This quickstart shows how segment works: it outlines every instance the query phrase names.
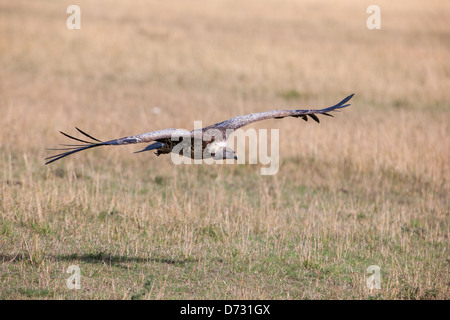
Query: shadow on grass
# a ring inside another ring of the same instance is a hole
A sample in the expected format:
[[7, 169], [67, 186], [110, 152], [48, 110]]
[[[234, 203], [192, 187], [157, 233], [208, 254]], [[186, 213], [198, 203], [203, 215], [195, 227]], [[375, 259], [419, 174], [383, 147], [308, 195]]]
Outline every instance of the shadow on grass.
[[[61, 261], [82, 261], [86, 263], [101, 263], [118, 264], [130, 262], [141, 263], [150, 263], [148, 262], [176, 265], [181, 266], [190, 263], [198, 262], [198, 259], [190, 257], [180, 259], [176, 259], [163, 257], [150, 257], [146, 258], [142, 257], [136, 257], [124, 255], [113, 255], [103, 252], [99, 252], [97, 253], [91, 253], [80, 255], [77, 253], [62, 255], [46, 256], [44, 259], [52, 258]], [[12, 263], [29, 260], [26, 255], [22, 254], [10, 255], [0, 253], [0, 263]]]
[[22, 254], [18, 254], [12, 255], [4, 254], [0, 253], [0, 262], [3, 263], [8, 263], [19, 262], [23, 260], [27, 260], [27, 258]]
[[102, 252], [92, 253], [80, 255], [77, 253], [65, 255], [58, 255], [53, 257], [58, 260], [68, 261], [72, 261], [76, 260], [85, 262], [86, 263], [102, 263], [117, 264], [130, 262], [143, 263], [147, 263], [152, 262], [168, 264], [175, 265], [184, 265], [188, 263], [198, 262], [198, 259], [190, 257], [179, 259], [175, 259], [163, 257], [150, 257], [146, 258], [140, 257], [136, 257], [124, 255], [112, 255], [108, 253]]

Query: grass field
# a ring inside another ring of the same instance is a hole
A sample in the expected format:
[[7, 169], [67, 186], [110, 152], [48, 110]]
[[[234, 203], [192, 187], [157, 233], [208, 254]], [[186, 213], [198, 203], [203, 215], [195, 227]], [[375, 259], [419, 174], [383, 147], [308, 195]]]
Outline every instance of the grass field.
[[[366, 29], [368, 1], [130, 1], [117, 3], [108, 1], [76, 1], [81, 9], [81, 30], [66, 29], [68, 1], [0, 1], [0, 299], [449, 299], [450, 67], [450, 4], [440, 1], [377, 2], [381, 10], [381, 30]], [[152, 153], [132, 154], [142, 145], [92, 149], [46, 166], [43, 159], [52, 153], [46, 149], [68, 142], [58, 130], [74, 134], [76, 126], [104, 140], [166, 128], [192, 128], [195, 120], [209, 125], [238, 115], [275, 109], [317, 108], [332, 105], [354, 91], [352, 106], [330, 118], [322, 116], [320, 124], [291, 118], [261, 122], [251, 127], [280, 129], [280, 169], [275, 176], [260, 176], [261, 165], [173, 165], [170, 156], [155, 157]], [[366, 285], [369, 265], [380, 266], [382, 288], [369, 290]], [[70, 265], [80, 266], [81, 288], [73, 291], [65, 285]]]

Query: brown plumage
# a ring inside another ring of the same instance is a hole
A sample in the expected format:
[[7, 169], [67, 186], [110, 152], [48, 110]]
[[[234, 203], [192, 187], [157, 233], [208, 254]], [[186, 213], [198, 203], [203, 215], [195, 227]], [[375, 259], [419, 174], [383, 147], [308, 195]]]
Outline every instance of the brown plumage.
[[[154, 142], [139, 152], [154, 150], [156, 155], [166, 154], [172, 152], [174, 148], [185, 139], [190, 139], [190, 154], [182, 154], [194, 159], [205, 158], [205, 154], [216, 159], [237, 159], [237, 155], [234, 151], [226, 146], [226, 141], [229, 136], [234, 130], [255, 122], [273, 118], [278, 119], [289, 117], [301, 118], [307, 122], [308, 116], [319, 123], [318, 114], [332, 116], [329, 112], [336, 111], [351, 105], [346, 103], [353, 97], [353, 93], [335, 105], [327, 108], [316, 110], [276, 110], [240, 116], [199, 129], [190, 131], [182, 129], [165, 129], [127, 137], [106, 141], [101, 141], [95, 138], [81, 130], [76, 128], [81, 134], [94, 141], [86, 141], [61, 132], [65, 136], [84, 144], [68, 145], [62, 145], [67, 147], [49, 150], [65, 151], [63, 152], [46, 158], [48, 164], [75, 153], [88, 149], [101, 146], [112, 145], [124, 145], [129, 144]], [[196, 155], [194, 152], [194, 147], [198, 141], [200, 142], [202, 154]], [[204, 153], [205, 149], [209, 152]]]

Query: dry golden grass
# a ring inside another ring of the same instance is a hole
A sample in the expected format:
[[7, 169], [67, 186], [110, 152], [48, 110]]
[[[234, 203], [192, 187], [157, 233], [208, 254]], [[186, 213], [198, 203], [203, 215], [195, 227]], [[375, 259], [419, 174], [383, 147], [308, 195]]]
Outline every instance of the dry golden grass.
[[[71, 31], [66, 28], [68, 2], [26, 1], [0, 1], [0, 112], [0, 219], [0, 298], [200, 299], [204, 298], [285, 299], [321, 298], [331, 299], [449, 299], [449, 265], [450, 91], [450, 35], [448, 28], [450, 5], [440, 1], [397, 3], [378, 1], [382, 15], [381, 30], [366, 29], [366, 7], [372, 3], [362, 1], [253, 1], [129, 1], [122, 3], [77, 1], [81, 9], [81, 30]], [[169, 157], [155, 157], [151, 154], [132, 155], [137, 146], [90, 150], [45, 167], [43, 159], [50, 154], [45, 149], [66, 141], [57, 131], [74, 132], [75, 125], [103, 140], [169, 127], [192, 128], [196, 119], [208, 125], [237, 115], [279, 108], [318, 107], [330, 105], [355, 91], [351, 107], [318, 124], [292, 119], [264, 121], [253, 128], [280, 128], [280, 169], [276, 176], [259, 176], [259, 165], [174, 166]], [[367, 266], [379, 264], [382, 274], [381, 290], [369, 291], [365, 284]], [[65, 286], [68, 265], [79, 265], [82, 273], [82, 289], [74, 291]], [[162, 113], [154, 115], [151, 108], [159, 107]]]

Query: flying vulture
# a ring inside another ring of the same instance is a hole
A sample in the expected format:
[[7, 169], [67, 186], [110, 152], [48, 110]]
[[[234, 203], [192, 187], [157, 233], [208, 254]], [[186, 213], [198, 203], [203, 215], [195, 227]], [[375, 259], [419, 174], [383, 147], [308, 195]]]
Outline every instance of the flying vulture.
[[[88, 141], [74, 137], [63, 132], [61, 134], [83, 144], [64, 144], [65, 148], [51, 149], [63, 152], [46, 158], [46, 165], [75, 153], [88, 149], [101, 146], [134, 144], [137, 143], [152, 143], [139, 152], [154, 150], [156, 155], [167, 154], [173, 152], [195, 159], [199, 159], [212, 158], [216, 160], [227, 159], [237, 159], [237, 155], [234, 150], [226, 146], [226, 141], [231, 133], [235, 130], [242, 127], [255, 122], [271, 118], [278, 119], [289, 117], [301, 118], [307, 122], [308, 116], [319, 123], [318, 115], [332, 116], [329, 112], [344, 108], [351, 104], [346, 104], [355, 94], [351, 94], [336, 105], [327, 108], [316, 110], [279, 110], [269, 111], [240, 116], [199, 129], [190, 131], [183, 129], [175, 129], [171, 128], [105, 141], [101, 141], [93, 137], [80, 129], [76, 128], [80, 133], [93, 141]], [[181, 148], [181, 142], [188, 142], [189, 148]]]

